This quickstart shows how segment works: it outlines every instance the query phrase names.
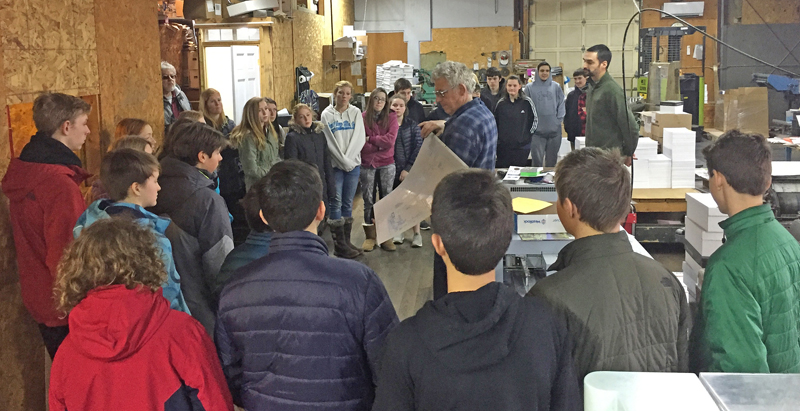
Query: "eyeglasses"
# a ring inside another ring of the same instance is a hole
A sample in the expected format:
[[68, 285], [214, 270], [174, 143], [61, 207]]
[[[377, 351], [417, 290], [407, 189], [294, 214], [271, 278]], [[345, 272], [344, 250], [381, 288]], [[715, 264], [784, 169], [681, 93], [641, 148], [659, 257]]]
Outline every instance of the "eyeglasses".
[[379, 102], [385, 102], [386, 100], [386, 98], [382, 97], [378, 97], [374, 98], [374, 101]]
[[162, 80], [176, 79], [176, 75], [162, 75]]
[[446, 93], [447, 93], [455, 88], [456, 87], [451, 87], [451, 88], [444, 90], [440, 90], [434, 91], [435, 95], [439, 97], [444, 98]]

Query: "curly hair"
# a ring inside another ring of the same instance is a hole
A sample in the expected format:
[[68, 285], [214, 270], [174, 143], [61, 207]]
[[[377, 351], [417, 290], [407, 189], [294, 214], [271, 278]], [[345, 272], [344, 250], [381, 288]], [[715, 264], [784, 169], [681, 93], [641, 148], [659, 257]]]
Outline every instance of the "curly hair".
[[79, 236], [64, 253], [58, 267], [58, 276], [54, 290], [58, 310], [67, 314], [84, 299], [89, 291], [99, 287], [115, 285], [124, 285], [127, 289], [143, 288], [156, 292], [166, 280], [167, 274], [155, 235], [147, 228], [140, 225], [131, 219], [122, 216], [97, 221], [82, 231]]

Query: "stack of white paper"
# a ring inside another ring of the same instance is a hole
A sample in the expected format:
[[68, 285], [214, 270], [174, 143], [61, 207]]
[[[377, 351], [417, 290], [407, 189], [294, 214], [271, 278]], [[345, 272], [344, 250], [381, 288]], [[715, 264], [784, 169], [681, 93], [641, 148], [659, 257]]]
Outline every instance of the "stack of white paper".
[[406, 78], [413, 83], [414, 71], [414, 66], [401, 62], [403, 61], [393, 60], [376, 66], [376, 82], [378, 87], [381, 87], [388, 91], [394, 90], [394, 83], [401, 78]]
[[694, 178], [695, 174], [695, 133], [685, 128], [666, 128], [663, 133], [664, 135], [663, 142], [664, 154], [672, 160], [671, 183], [671, 188], [691, 188], [695, 186]]
[[[720, 211], [711, 194], [705, 193], [686, 193], [687, 208], [685, 233], [687, 242], [703, 257], [708, 257], [722, 245], [723, 229], [718, 224], [728, 217]], [[687, 250], [685, 254], [684, 271], [684, 278], [691, 293], [695, 287], [695, 294], [699, 295], [703, 280], [704, 268], [701, 263], [693, 258]]]
[[656, 158], [658, 154], [658, 142], [649, 138], [640, 138], [635, 152], [635, 157], [640, 160], [648, 160]]
[[585, 144], [586, 138], [587, 137], [576, 137], [575, 140], [575, 150], [578, 150], [586, 147], [586, 142]]
[[[659, 154], [654, 159], [648, 160], [649, 165], [648, 170], [651, 188], [671, 188], [671, 160], [663, 154]], [[641, 172], [636, 168], [635, 173]]]
[[653, 188], [650, 180], [649, 163], [650, 159], [640, 159], [636, 158], [638, 159], [633, 160], [633, 170], [629, 169], [629, 170], [633, 175], [633, 188]]

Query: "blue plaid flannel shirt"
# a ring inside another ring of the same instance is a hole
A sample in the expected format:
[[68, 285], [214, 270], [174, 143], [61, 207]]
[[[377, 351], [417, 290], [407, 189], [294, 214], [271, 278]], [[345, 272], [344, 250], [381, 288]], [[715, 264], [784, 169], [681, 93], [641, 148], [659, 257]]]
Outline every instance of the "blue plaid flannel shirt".
[[448, 147], [471, 168], [481, 168], [494, 171], [498, 133], [494, 116], [480, 99], [475, 98], [458, 109], [447, 121], [441, 140]]

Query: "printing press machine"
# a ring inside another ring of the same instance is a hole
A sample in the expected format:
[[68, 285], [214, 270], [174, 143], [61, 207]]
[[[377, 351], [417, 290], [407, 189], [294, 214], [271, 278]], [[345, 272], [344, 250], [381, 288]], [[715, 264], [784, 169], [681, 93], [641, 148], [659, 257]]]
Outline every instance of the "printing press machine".
[[[561, 249], [571, 242], [573, 238], [565, 233], [559, 234], [517, 234], [515, 225], [515, 231], [508, 249], [504, 258], [498, 265], [496, 269], [496, 281], [512, 285], [522, 296], [535, 284], [536, 280], [546, 277], [547, 268], [555, 262]], [[554, 184], [544, 182], [542, 177], [535, 178], [521, 178], [515, 181], [502, 181], [509, 190], [512, 198], [523, 197], [549, 202], [555, 204], [557, 200], [557, 195]], [[499, 178], [505, 177], [505, 170], [497, 170]]]
[[[505, 283], [515, 288], [520, 295], [525, 295], [538, 280], [552, 273], [546, 270], [556, 262], [559, 252], [575, 238], [567, 233], [531, 234], [518, 234], [516, 221], [515, 230], [512, 236], [512, 240], [504, 257], [496, 267], [496, 281]], [[512, 199], [520, 197], [535, 199], [555, 204], [558, 199], [555, 186], [552, 182], [552, 173], [547, 173], [553, 169], [545, 169], [542, 176], [531, 178], [523, 177], [515, 181], [503, 181], [504, 186], [509, 189]], [[652, 258], [633, 235], [627, 234], [634, 252]], [[502, 179], [505, 175], [506, 169], [497, 169], [498, 177]], [[516, 214], [517, 218], [524, 218], [526, 215]], [[538, 217], [532, 214], [527, 217]]]

